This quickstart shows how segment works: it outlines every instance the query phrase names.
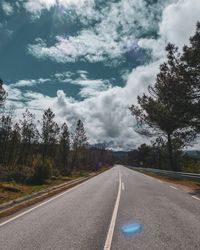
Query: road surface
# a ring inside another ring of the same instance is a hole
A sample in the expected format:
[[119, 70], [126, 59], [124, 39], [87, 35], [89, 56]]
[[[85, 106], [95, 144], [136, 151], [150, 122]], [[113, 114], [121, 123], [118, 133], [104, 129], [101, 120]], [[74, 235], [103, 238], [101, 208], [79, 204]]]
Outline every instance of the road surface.
[[[118, 165], [109, 170], [68, 191], [62, 193], [41, 203], [31, 207], [9, 218], [0, 221], [0, 249], [5, 250], [38, 250], [42, 249], [47, 250], [105, 250], [109, 249], [116, 250], [183, 250], [200, 250], [200, 201], [197, 197], [193, 196], [182, 190], [153, 178]], [[122, 226], [137, 223], [142, 225], [141, 231], [134, 235], [132, 234], [127, 236], [122, 233]]]

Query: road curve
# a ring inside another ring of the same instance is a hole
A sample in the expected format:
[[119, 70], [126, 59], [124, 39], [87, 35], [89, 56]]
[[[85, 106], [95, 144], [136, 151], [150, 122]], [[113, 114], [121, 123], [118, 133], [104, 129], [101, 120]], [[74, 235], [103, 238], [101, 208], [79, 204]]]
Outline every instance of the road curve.
[[[115, 166], [110, 170], [80, 185], [50, 201], [28, 209], [24, 211], [15, 218], [14, 216], [6, 220], [0, 222], [0, 249], [5, 250], [30, 250], [34, 249], [73, 250], [103, 250], [107, 241], [110, 242], [106, 249], [118, 250], [166, 250], [171, 250], [175, 249], [180, 250], [200, 250], [200, 201], [194, 198], [184, 191], [170, 187], [167, 183], [162, 183], [155, 179], [121, 166]], [[124, 225], [136, 222], [142, 224], [142, 231], [135, 235], [124, 235], [121, 230]]]

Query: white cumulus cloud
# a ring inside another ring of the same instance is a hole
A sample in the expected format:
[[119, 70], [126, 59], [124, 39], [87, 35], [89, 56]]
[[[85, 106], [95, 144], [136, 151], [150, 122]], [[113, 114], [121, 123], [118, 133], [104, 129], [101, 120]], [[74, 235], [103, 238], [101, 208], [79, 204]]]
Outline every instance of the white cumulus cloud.
[[[158, 5], [162, 12], [158, 27], [158, 38], [138, 37], [134, 24], [134, 20], [139, 22], [144, 30], [150, 30], [152, 25], [154, 12], [150, 13], [144, 1], [135, 1], [123, 0], [118, 3], [112, 3], [110, 11], [107, 16], [105, 15], [101, 22], [91, 30], [87, 29], [80, 31], [77, 36], [61, 37], [57, 37], [54, 45], [48, 47], [44, 40], [39, 39], [34, 44], [29, 46], [29, 52], [39, 58], [47, 58], [59, 62], [66, 62], [78, 60], [85, 58], [91, 62], [103, 60], [107, 57], [113, 59], [120, 58], [126, 48], [137, 36], [138, 46], [152, 50], [152, 61], [148, 64], [138, 67], [132, 70], [124, 87], [111, 87], [101, 79], [89, 79], [86, 72], [80, 72], [81, 78], [71, 83], [78, 84], [83, 87], [81, 94], [87, 97], [83, 101], [79, 101], [66, 97], [65, 93], [61, 90], [57, 91], [57, 96], [53, 98], [36, 93], [28, 93], [24, 96], [30, 99], [28, 106], [32, 108], [40, 115], [42, 111], [37, 109], [44, 109], [50, 107], [54, 110], [59, 121], [62, 122], [67, 120], [72, 129], [79, 118], [83, 120], [91, 143], [106, 142], [111, 148], [130, 149], [145, 141], [145, 138], [141, 138], [134, 130], [135, 123], [128, 109], [129, 105], [137, 103], [137, 95], [147, 91], [147, 85], [154, 83], [156, 75], [159, 70], [159, 66], [165, 59], [165, 52], [164, 48], [169, 41], [173, 42], [180, 46], [188, 42], [189, 37], [195, 32], [195, 24], [200, 17], [200, 2], [197, 0], [161, 1], [166, 3]], [[65, 74], [57, 74], [57, 79], [65, 80]], [[72, 79], [72, 74], [67, 71], [66, 76]], [[137, 3], [137, 7], [133, 5]]]
[[2, 1], [2, 5], [1, 3], [2, 7], [2, 8], [5, 14], [8, 16], [12, 14], [14, 10], [12, 5], [8, 2], [6, 1]]
[[[98, 12], [95, 9], [95, 5], [90, 1], [83, 1], [76, 8], [79, 12], [79, 17], [81, 20], [87, 10], [87, 6], [80, 7], [81, 4], [87, 4], [94, 10], [90, 12], [94, 14], [88, 17], [93, 17], [95, 19], [97, 15], [101, 19], [94, 27], [83, 29], [75, 36], [57, 36], [55, 43], [51, 46], [47, 46], [46, 42], [39, 38], [33, 44], [28, 46], [28, 52], [40, 59], [50, 59], [60, 63], [73, 62], [77, 60], [85, 60], [91, 62], [95, 62], [104, 61], [108, 58], [114, 61], [119, 58], [133, 46], [138, 38], [139, 34], [142, 32], [146, 32], [150, 30], [155, 30], [158, 25], [158, 15], [169, 1], [160, 1], [152, 6], [147, 4], [145, 0], [120, 0], [122, 1], [110, 3], [109, 7], [107, 6]], [[63, 0], [63, 6], [65, 1]], [[66, 7], [68, 2], [66, 1]]]
[[200, 20], [200, 1], [198, 0], [180, 0], [166, 7], [163, 13], [163, 16], [162, 21], [160, 24], [160, 34], [167, 42], [171, 42], [181, 47], [189, 42], [189, 37], [194, 34], [196, 26], [196, 22]]

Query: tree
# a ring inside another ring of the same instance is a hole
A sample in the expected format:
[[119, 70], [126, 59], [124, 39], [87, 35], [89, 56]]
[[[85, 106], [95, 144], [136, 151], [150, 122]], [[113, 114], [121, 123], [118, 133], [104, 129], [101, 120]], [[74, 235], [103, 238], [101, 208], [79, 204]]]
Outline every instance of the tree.
[[3, 117], [2, 112], [2, 108], [3, 108], [6, 97], [6, 93], [3, 87], [3, 82], [1, 78], [0, 80], [0, 116], [1, 114], [0, 119], [0, 163], [2, 162], [4, 157], [3, 153], [6, 153], [4, 152], [3, 151], [3, 146], [5, 137], [4, 132], [5, 126], [4, 128], [5, 122], [4, 124], [5, 119]]
[[88, 142], [87, 143], [87, 138], [83, 123], [81, 120], [78, 120], [75, 132], [73, 144], [74, 149], [75, 149], [79, 148], [84, 147], [86, 146]]
[[40, 159], [42, 158], [38, 156], [37, 158], [33, 160], [34, 175], [32, 177], [32, 182], [34, 183], [41, 184], [46, 183], [44, 182], [52, 177], [53, 168], [52, 170], [52, 164], [51, 160], [44, 158], [45, 159]]
[[20, 153], [21, 139], [21, 133], [20, 135], [21, 129], [18, 123], [15, 123], [12, 127], [12, 131], [10, 132], [9, 147], [9, 152], [8, 161], [7, 161], [9, 165], [11, 165], [15, 166], [18, 161]]
[[200, 22], [198, 22], [196, 27], [196, 31], [194, 35], [190, 39], [190, 45], [186, 46], [184, 46], [183, 50], [183, 54], [181, 58], [182, 61], [185, 67], [187, 74], [184, 75], [184, 79], [187, 83], [190, 88], [191, 94], [190, 96], [191, 100], [192, 107], [191, 108], [192, 117], [191, 121], [191, 125], [194, 126], [198, 133], [200, 132]]
[[176, 170], [177, 168], [174, 161], [173, 148], [173, 139], [177, 137], [183, 140], [183, 145], [189, 142], [195, 137], [195, 133], [193, 130], [190, 122], [192, 118], [192, 114], [191, 110], [193, 106], [191, 100], [191, 91], [190, 87], [185, 80], [184, 75], [187, 75], [185, 68], [180, 59], [180, 56], [178, 52], [178, 48], [171, 44], [166, 47], [168, 61], [160, 66], [160, 72], [157, 76], [156, 82], [153, 86], [149, 86], [149, 95], [143, 94], [143, 96], [138, 96], [138, 102], [139, 106], [132, 105], [130, 108], [132, 115], [136, 118], [140, 132], [145, 132], [147, 135], [150, 130], [149, 136], [150, 135], [158, 136], [163, 135], [167, 137], [167, 142], [169, 158], [171, 169]]
[[61, 128], [61, 130], [59, 138], [59, 154], [61, 159], [62, 171], [64, 174], [68, 175], [70, 174], [69, 163], [70, 144], [70, 135], [68, 129], [68, 127], [66, 123], [64, 123]]
[[2, 115], [4, 116], [0, 117], [0, 163], [6, 164], [7, 163], [9, 148], [9, 144], [10, 136], [12, 129], [12, 119], [10, 115]]
[[[32, 162], [33, 150], [33, 146], [35, 143], [37, 136], [38, 133], [35, 122], [35, 115], [31, 113], [27, 108], [26, 110], [23, 114], [23, 118], [24, 119], [20, 120], [21, 130], [21, 151], [20, 162], [24, 164], [28, 164], [28, 165]], [[31, 155], [31, 159], [29, 159], [30, 157]]]
[[84, 153], [86, 145], [88, 144], [87, 139], [87, 138], [83, 123], [81, 120], [78, 120], [75, 132], [73, 139], [73, 153], [72, 168], [74, 168], [76, 164], [78, 166], [84, 162], [80, 162], [85, 160]]
[[43, 158], [43, 159], [47, 156], [51, 158], [53, 158], [53, 157], [55, 153], [55, 148], [57, 141], [57, 137], [59, 132], [59, 128], [57, 123], [54, 121], [55, 115], [49, 107], [46, 111], [45, 109], [42, 120], [42, 129], [41, 136], [43, 148], [43, 154], [42, 152]]

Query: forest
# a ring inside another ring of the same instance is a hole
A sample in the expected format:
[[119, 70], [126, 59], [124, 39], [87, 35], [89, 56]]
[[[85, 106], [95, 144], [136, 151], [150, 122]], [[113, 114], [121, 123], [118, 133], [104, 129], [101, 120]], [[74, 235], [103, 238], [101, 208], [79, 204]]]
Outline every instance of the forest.
[[74, 173], [88, 171], [86, 172], [98, 171], [103, 167], [112, 165], [113, 161], [111, 152], [102, 145], [96, 146], [89, 145], [83, 122], [79, 119], [74, 130], [70, 132], [67, 123], [67, 121], [60, 126], [57, 123], [55, 119], [55, 115], [50, 108], [44, 111], [41, 121], [37, 121], [35, 115], [27, 109], [23, 114], [22, 118], [17, 121], [15, 119], [12, 111], [6, 110], [5, 105], [6, 99], [9, 93], [6, 93], [3, 87], [3, 82], [1, 79], [0, 84], [0, 181], [14, 181], [22, 183], [37, 184], [41, 184], [53, 177], [62, 176], [70, 176]]

